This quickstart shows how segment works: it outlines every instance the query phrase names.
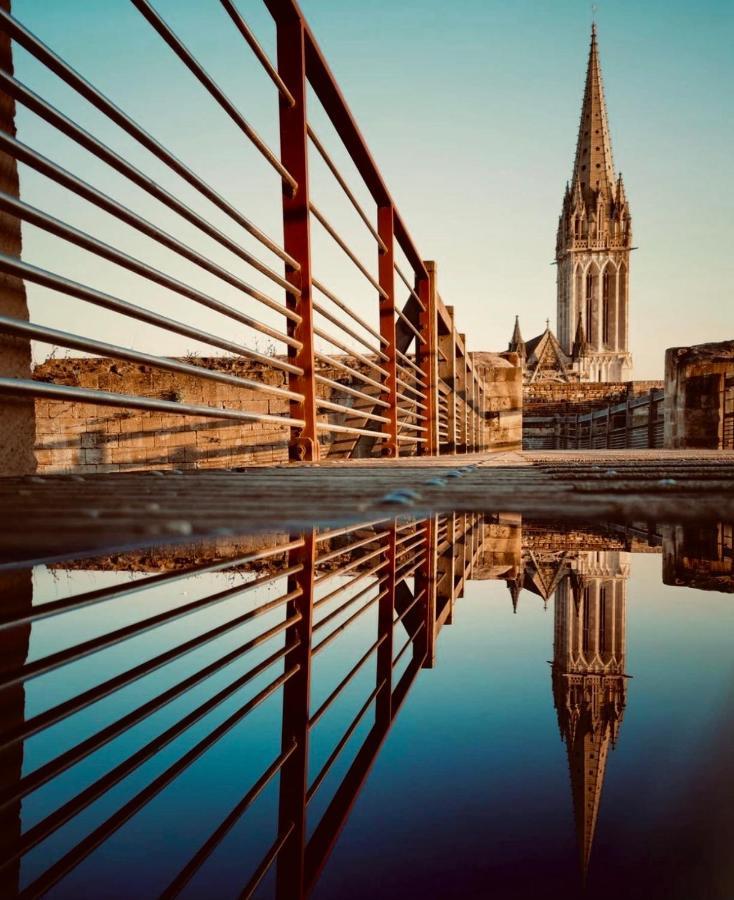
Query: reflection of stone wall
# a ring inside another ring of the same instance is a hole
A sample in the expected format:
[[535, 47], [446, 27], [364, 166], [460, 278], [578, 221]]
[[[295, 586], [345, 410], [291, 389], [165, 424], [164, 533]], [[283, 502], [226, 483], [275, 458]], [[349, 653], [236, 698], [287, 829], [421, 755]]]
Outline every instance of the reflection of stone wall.
[[663, 526], [663, 582], [670, 585], [691, 587], [703, 590], [734, 593], [734, 525], [721, 523], [712, 525]]
[[[734, 383], [734, 340], [682, 348], [671, 348], [666, 351], [665, 362], [665, 448], [697, 448], [720, 449], [727, 446], [734, 450], [734, 442], [724, 428], [724, 400], [726, 379]], [[733, 398], [730, 403], [734, 405], [734, 387]]]

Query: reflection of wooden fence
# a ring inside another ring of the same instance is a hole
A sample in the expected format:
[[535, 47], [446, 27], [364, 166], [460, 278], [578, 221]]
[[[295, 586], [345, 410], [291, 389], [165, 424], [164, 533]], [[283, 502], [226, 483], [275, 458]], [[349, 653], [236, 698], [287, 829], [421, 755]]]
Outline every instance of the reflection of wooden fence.
[[613, 404], [583, 414], [525, 417], [523, 424], [525, 449], [597, 449], [662, 448], [664, 444], [664, 390], [654, 389], [648, 393], [637, 397], [629, 396], [624, 402]]

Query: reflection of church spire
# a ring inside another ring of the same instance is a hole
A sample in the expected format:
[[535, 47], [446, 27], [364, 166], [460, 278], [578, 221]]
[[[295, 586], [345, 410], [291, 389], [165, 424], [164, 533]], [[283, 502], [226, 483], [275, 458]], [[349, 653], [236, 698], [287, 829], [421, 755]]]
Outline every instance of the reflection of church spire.
[[561, 736], [567, 748], [580, 867], [585, 882], [598, 817], [608, 751], [616, 742], [626, 702], [626, 677], [624, 673], [626, 642], [626, 583], [629, 572], [625, 554], [614, 551], [581, 553], [571, 574], [558, 587], [554, 609], [555, 623], [554, 658], [552, 666], [552, 688]]
[[507, 583], [511, 596], [513, 608], [513, 611], [516, 615], [517, 611], [519, 598], [522, 590], [522, 585], [520, 579], [514, 578], [516, 579], [508, 579]]

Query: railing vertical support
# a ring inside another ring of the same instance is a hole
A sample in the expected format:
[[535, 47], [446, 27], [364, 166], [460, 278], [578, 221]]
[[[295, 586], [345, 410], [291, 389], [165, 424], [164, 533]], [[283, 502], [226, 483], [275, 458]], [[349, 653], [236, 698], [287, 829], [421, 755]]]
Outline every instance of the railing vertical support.
[[416, 594], [424, 590], [424, 615], [425, 626], [422, 631], [421, 639], [414, 649], [414, 658], [423, 658], [423, 668], [432, 668], [435, 661], [436, 603], [437, 547], [438, 519], [436, 515], [426, 518], [423, 527], [425, 552], [422, 564], [416, 571], [414, 584]]
[[378, 637], [383, 640], [378, 649], [376, 668], [377, 687], [383, 685], [376, 699], [376, 720], [379, 727], [388, 727], [392, 718], [392, 674], [394, 617], [396, 584], [397, 525], [393, 520], [388, 532], [385, 554], [388, 564], [383, 578], [380, 583], [380, 592], [384, 594], [378, 602]]
[[303, 395], [303, 401], [291, 400], [290, 405], [291, 416], [305, 420], [305, 425], [299, 429], [292, 429], [289, 450], [290, 459], [311, 461], [319, 459], [319, 446], [317, 430], [314, 331], [312, 297], [307, 118], [306, 101], [307, 87], [305, 53], [305, 25], [295, 5], [285, 4], [271, 4], [276, 23], [278, 73], [295, 100], [291, 107], [281, 96], [279, 109], [281, 162], [297, 181], [296, 191], [283, 184], [283, 218], [284, 250], [300, 264], [297, 270], [286, 264], [286, 279], [300, 291], [297, 297], [287, 294], [287, 304], [302, 318], [299, 323], [288, 322], [289, 334], [303, 344], [300, 349], [288, 347], [289, 361], [303, 369], [303, 375], [292, 374], [288, 377], [290, 389]]
[[394, 210], [392, 205], [378, 206], [378, 219], [377, 228], [379, 236], [385, 246], [386, 250], [378, 249], [378, 281], [386, 296], [380, 295], [379, 306], [379, 327], [381, 336], [388, 342], [384, 350], [389, 359], [383, 363], [388, 373], [384, 380], [389, 392], [388, 397], [390, 407], [385, 416], [391, 420], [382, 427], [387, 437], [382, 446], [382, 455], [388, 457], [396, 457], [400, 455], [400, 447], [398, 437], [398, 397], [396, 341], [397, 343], [394, 278]]
[[451, 329], [445, 334], [437, 334], [437, 341], [440, 352], [440, 356], [438, 364], [439, 377], [450, 390], [446, 397], [447, 413], [447, 431], [445, 447], [445, 453], [454, 453], [456, 438], [456, 404], [455, 381], [455, 370], [456, 352], [453, 321], [453, 308], [449, 305], [447, 312], [451, 322]]
[[427, 343], [418, 345], [417, 350], [418, 363], [422, 371], [426, 387], [425, 402], [426, 406], [425, 415], [425, 443], [419, 445], [421, 454], [432, 456], [439, 454], [438, 414], [437, 331], [437, 267], [435, 261], [425, 261], [424, 265], [428, 274], [427, 278], [418, 278], [417, 293], [424, 307], [420, 314], [420, 330]]
[[312, 631], [312, 607], [316, 554], [316, 540], [313, 530], [305, 538], [303, 546], [289, 552], [289, 566], [300, 565], [303, 569], [288, 578], [288, 593], [299, 590], [299, 595], [287, 603], [287, 617], [300, 615], [300, 619], [286, 630], [286, 643], [294, 648], [285, 656], [285, 670], [298, 665], [298, 671], [285, 683], [283, 691], [282, 748], [284, 752], [293, 746], [294, 750], [281, 770], [279, 804], [279, 835], [292, 829], [278, 856], [277, 869], [277, 897], [281, 900], [289, 900], [300, 897], [304, 880], [309, 747], [310, 683]]

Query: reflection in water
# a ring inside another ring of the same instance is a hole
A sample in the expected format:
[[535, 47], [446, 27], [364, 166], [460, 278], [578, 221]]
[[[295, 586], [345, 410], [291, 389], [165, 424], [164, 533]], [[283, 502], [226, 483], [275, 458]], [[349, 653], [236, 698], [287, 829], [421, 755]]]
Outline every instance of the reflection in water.
[[[734, 585], [731, 527], [564, 531], [511, 517], [459, 515], [373, 523], [297, 536], [275, 535], [46, 566], [0, 569], [0, 716], [0, 825], [4, 857], [0, 871], [0, 896], [116, 896], [302, 896], [312, 891], [373, 764], [421, 668], [433, 668], [442, 627], [450, 623], [469, 578], [505, 581], [517, 612], [527, 591], [553, 603], [552, 693], [560, 731], [567, 752], [581, 876], [587, 879], [609, 751], [618, 740], [627, 701], [626, 640], [630, 553], [662, 551], [665, 582], [729, 592]], [[127, 859], [145, 860], [136, 870], [123, 868]], [[436, 884], [434, 897], [448, 896], [447, 887]]]

